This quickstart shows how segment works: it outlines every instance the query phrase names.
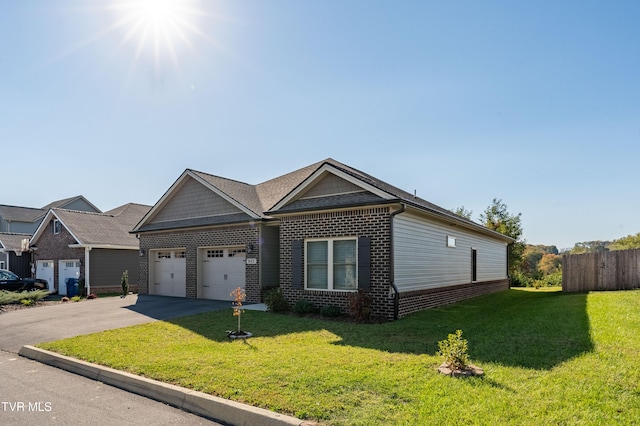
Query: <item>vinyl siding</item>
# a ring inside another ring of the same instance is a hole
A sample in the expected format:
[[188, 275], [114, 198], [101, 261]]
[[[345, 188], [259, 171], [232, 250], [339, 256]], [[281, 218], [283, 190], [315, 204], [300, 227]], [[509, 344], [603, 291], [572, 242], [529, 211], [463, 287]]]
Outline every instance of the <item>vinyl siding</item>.
[[151, 223], [207, 217], [221, 215], [225, 215], [241, 213], [242, 211], [200, 183], [190, 178], [189, 178], [175, 195], [158, 213], [153, 219]]
[[269, 226], [263, 225], [261, 229], [260, 247], [261, 277], [261, 287], [277, 287], [279, 283], [279, 227]]
[[140, 260], [138, 250], [110, 249], [93, 249], [90, 253], [90, 284], [92, 289], [100, 287], [112, 287], [117, 290], [120, 286], [123, 272], [128, 269], [129, 285], [137, 284], [139, 277]]
[[[394, 276], [395, 284], [401, 292], [471, 283], [471, 248], [477, 249], [477, 282], [506, 279], [506, 244], [468, 231], [409, 213], [404, 213], [395, 217], [393, 232], [394, 256]], [[456, 237], [456, 247], [447, 247], [447, 236]]]

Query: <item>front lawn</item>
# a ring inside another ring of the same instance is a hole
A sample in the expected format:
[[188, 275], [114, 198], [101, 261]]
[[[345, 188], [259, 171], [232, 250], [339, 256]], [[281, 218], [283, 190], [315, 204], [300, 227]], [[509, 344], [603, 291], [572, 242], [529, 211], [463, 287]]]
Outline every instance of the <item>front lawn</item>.
[[[251, 311], [243, 313], [242, 326], [256, 336], [246, 341], [228, 341], [225, 331], [234, 329], [236, 321], [230, 310], [197, 315], [166, 322], [158, 322], [43, 344], [39, 347], [144, 376], [326, 424], [388, 425], [393, 424], [635, 424], [640, 417], [640, 291], [602, 292], [586, 294], [567, 294], [538, 290], [516, 289], [418, 313], [398, 321], [377, 325], [363, 325]], [[485, 370], [485, 377], [457, 379], [438, 374], [437, 342], [460, 328], [468, 341], [471, 361]]]

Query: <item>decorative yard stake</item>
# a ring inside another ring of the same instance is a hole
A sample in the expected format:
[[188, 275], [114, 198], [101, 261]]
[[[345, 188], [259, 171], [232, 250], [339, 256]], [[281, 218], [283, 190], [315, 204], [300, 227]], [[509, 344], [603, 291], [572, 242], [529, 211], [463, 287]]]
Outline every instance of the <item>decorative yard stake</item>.
[[243, 302], [246, 298], [245, 290], [238, 286], [234, 291], [229, 294], [234, 297], [233, 306], [233, 316], [238, 316], [238, 322], [237, 331], [227, 331], [228, 337], [233, 338], [245, 338], [253, 336], [250, 332], [245, 332], [241, 330], [241, 315], [244, 311], [242, 308]]

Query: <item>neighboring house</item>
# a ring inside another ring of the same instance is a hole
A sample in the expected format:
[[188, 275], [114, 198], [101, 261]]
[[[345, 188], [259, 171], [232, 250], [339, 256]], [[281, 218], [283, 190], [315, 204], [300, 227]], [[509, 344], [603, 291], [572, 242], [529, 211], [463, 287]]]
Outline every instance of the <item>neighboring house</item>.
[[290, 304], [305, 298], [318, 306], [335, 305], [346, 311], [348, 295], [358, 290], [364, 291], [373, 299], [373, 315], [394, 319], [422, 309], [454, 302], [478, 295], [508, 289], [507, 248], [513, 240], [335, 160], [328, 159], [256, 186], [188, 169], [184, 172], [133, 230], [139, 236], [141, 258], [139, 292], [144, 293], [188, 298], [231, 299], [230, 292], [237, 287], [245, 288], [248, 302], [260, 302], [267, 289], [279, 287]]
[[42, 208], [35, 208], [4, 205], [0, 205], [0, 268], [6, 268], [23, 277], [33, 277], [33, 266], [32, 257], [27, 245], [22, 240], [29, 240], [50, 208], [64, 208], [99, 213], [101, 211], [82, 196], [73, 197], [53, 202]]
[[0, 269], [7, 269], [22, 277], [32, 277], [31, 264], [31, 256], [28, 247], [31, 234], [8, 233], [0, 232]]
[[0, 232], [15, 233], [33, 234], [36, 230], [47, 212], [52, 208], [59, 208], [100, 213], [100, 210], [82, 196], [73, 197], [53, 202], [41, 208], [22, 207], [5, 205], [0, 205]]
[[56, 208], [50, 209], [34, 234], [30, 243], [35, 256], [36, 277], [48, 280], [51, 288], [63, 295], [67, 294], [67, 279], [72, 278], [83, 279], [88, 292], [98, 293], [121, 292], [120, 282], [123, 272], [127, 269], [131, 289], [136, 291], [139, 268], [139, 243], [136, 237], [129, 232], [152, 207], [130, 203], [104, 213], [94, 213]]

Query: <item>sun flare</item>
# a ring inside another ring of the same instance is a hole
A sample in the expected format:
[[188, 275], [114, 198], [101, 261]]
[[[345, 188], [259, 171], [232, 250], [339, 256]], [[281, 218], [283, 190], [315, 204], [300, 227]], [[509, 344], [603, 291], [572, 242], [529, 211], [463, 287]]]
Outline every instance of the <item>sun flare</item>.
[[196, 26], [196, 18], [203, 13], [197, 8], [197, 0], [125, 0], [116, 2], [113, 8], [119, 16], [116, 26], [124, 30], [123, 44], [130, 44], [135, 46], [136, 56], [152, 55], [157, 63], [168, 56], [176, 64], [178, 50], [185, 48], [192, 50], [193, 46], [191, 36], [203, 34]]

